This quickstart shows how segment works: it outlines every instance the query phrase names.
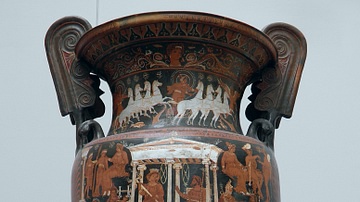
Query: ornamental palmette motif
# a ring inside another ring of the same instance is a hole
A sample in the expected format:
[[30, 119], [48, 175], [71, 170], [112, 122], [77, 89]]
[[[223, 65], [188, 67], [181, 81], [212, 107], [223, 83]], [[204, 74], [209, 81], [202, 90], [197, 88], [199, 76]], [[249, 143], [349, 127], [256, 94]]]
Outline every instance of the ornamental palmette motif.
[[106, 54], [118, 46], [126, 46], [140, 40], [148, 40], [156, 37], [169, 37], [173, 38], [180, 37], [184, 37], [198, 39], [208, 39], [217, 41], [221, 44], [233, 46], [233, 47], [245, 52], [248, 57], [252, 57], [258, 63], [256, 64], [262, 66], [269, 56], [261, 49], [257, 49], [260, 45], [259, 43], [245, 35], [241, 35], [230, 30], [219, 27], [210, 27], [209, 25], [198, 23], [193, 23], [183, 22], [181, 23], [156, 23], [148, 25], [138, 26], [129, 28], [121, 29], [117, 32], [103, 38], [99, 38], [86, 54], [86, 55], [92, 62], [96, 64], [98, 59], [102, 57], [103, 54]]
[[[279, 176], [273, 150], [275, 130], [283, 116], [290, 119], [306, 54], [306, 42], [302, 34], [292, 26], [279, 23], [270, 25], [262, 32], [242, 22], [210, 14], [191, 12], [157, 12], [137, 15], [116, 19], [92, 29], [87, 21], [75, 17], [63, 18], [53, 24], [47, 33], [45, 42], [49, 63], [59, 100], [60, 110], [63, 116], [70, 114], [72, 124], [76, 124], [76, 155], [72, 175], [72, 202], [78, 202], [210, 202], [280, 202]], [[103, 93], [99, 88], [100, 78], [108, 83], [112, 97], [113, 114], [110, 128], [106, 137], [100, 125], [93, 119], [104, 114], [104, 106], [99, 96]], [[252, 94], [245, 115], [252, 122], [245, 134], [240, 125], [240, 105], [245, 89], [251, 85]]]

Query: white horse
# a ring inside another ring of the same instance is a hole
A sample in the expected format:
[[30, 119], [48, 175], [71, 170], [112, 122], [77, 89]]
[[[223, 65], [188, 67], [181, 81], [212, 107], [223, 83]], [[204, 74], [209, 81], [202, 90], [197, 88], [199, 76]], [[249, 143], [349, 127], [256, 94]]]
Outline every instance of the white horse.
[[177, 107], [177, 111], [178, 113], [174, 118], [172, 122], [174, 125], [176, 121], [177, 126], [179, 124], [181, 119], [185, 114], [187, 110], [190, 110], [192, 113], [190, 117], [188, 119], [187, 124], [193, 124], [193, 121], [199, 112], [201, 107], [203, 98], [202, 99], [203, 89], [203, 84], [200, 80], [196, 88], [198, 91], [194, 98], [193, 98], [189, 100], [183, 100], [178, 103]]
[[128, 94], [129, 100], [127, 105], [117, 118], [116, 118], [120, 126], [120, 128], [124, 128], [122, 127], [124, 124], [128, 124], [131, 122], [131, 118], [136, 118], [139, 122], [139, 116], [138, 114], [142, 115], [142, 109], [139, 108], [139, 105], [142, 101], [141, 91], [143, 90], [140, 85], [141, 84], [136, 84], [135, 87], [135, 96], [133, 92], [134, 92], [133, 89], [129, 88], [128, 89]]
[[[127, 107], [131, 107], [130, 106], [135, 104], [134, 95], [133, 89], [132, 88], [128, 88], [128, 98], [129, 98], [128, 102]], [[137, 118], [139, 121], [139, 118], [137, 114], [137, 113], [134, 112], [131, 116], [132, 117]]]
[[144, 91], [145, 91], [145, 95], [144, 95], [143, 99], [150, 99], [151, 97], [151, 83], [149, 81], [145, 81], [144, 84], [143, 92]]
[[[124, 124], [130, 124], [132, 118], [136, 118], [139, 122], [139, 116], [146, 116], [150, 117], [148, 110], [151, 113], [157, 113], [153, 106], [160, 104], [165, 104], [169, 106], [171, 105], [163, 100], [168, 99], [168, 97], [163, 98], [163, 95], [158, 87], [163, 84], [157, 80], [154, 80], [152, 84], [148, 81], [144, 81], [144, 88], [141, 88], [140, 84], [135, 84], [135, 100], [133, 95], [133, 91], [130, 87], [128, 90], [128, 95], [130, 98], [128, 104], [125, 108], [120, 114], [117, 118], [118, 124], [119, 122], [121, 129]], [[143, 97], [142, 92], [145, 92]]]
[[116, 118], [119, 124], [120, 128], [123, 128], [123, 125], [129, 124], [131, 121], [132, 123], [131, 118], [135, 118], [139, 120], [139, 118], [136, 112], [135, 113], [136, 107], [136, 105], [128, 105], [120, 114], [117, 118]]
[[[146, 116], [151, 117], [147, 114], [147, 110], [148, 110], [146, 103], [145, 105], [146, 100], [150, 100], [151, 94], [150, 96], [151, 86], [150, 82], [146, 81], [144, 83], [144, 88], [141, 88], [140, 84], [136, 84], [135, 87], [135, 98], [134, 105], [138, 107], [135, 109], [134, 110], [135, 113], [139, 114], [139, 116]], [[142, 93], [143, 92], [144, 92], [145, 90], [145, 94], [143, 98]]]
[[129, 105], [135, 104], [134, 103], [134, 93], [132, 88], [128, 88], [128, 94], [127, 95], [129, 99], [128, 104]]
[[[159, 88], [159, 86], [162, 86], [162, 83], [157, 80], [154, 80], [151, 86], [150, 82], [144, 83], [145, 84], [144, 91], [146, 91], [143, 101], [142, 106], [145, 109], [150, 111], [150, 113], [154, 113], [157, 114], [156, 110], [153, 107], [159, 104], [167, 104], [170, 106], [167, 102], [165, 102], [163, 101], [169, 97], [166, 97], [164, 98]], [[152, 93], [149, 92], [151, 92], [151, 88], [149, 87], [152, 87]]]
[[142, 100], [142, 102], [140, 106], [138, 107], [142, 108], [142, 109], [147, 116], [147, 113], [146, 113], [149, 109], [150, 113], [156, 113], [155, 108], [154, 110], [152, 102], [151, 87], [151, 83], [149, 81], [145, 81], [143, 90], [145, 91], [145, 94]]
[[210, 126], [214, 126], [212, 127], [216, 128], [216, 123], [218, 120], [221, 114], [227, 114], [232, 116], [232, 110], [230, 109], [229, 102], [229, 96], [227, 92], [225, 90], [223, 96], [224, 100], [222, 103], [220, 98], [220, 101], [215, 99], [214, 102], [214, 106], [212, 109], [214, 115], [210, 123]]
[[[179, 124], [181, 119], [185, 114], [187, 110], [188, 110], [192, 111], [193, 115], [197, 114], [200, 109], [202, 102], [203, 101], [195, 98], [194, 98], [190, 100], [185, 100], [181, 101], [178, 103], [177, 108], [178, 114], [174, 117], [173, 122], [174, 125], [175, 123], [175, 121], [177, 125]], [[188, 118], [188, 124], [190, 124], [192, 122], [190, 121], [193, 116]], [[177, 120], [177, 123], [176, 121]]]
[[163, 101], [163, 96], [159, 88], [159, 86], [162, 86], [162, 83], [157, 80], [154, 80], [152, 84], [152, 95], [151, 99], [152, 101], [150, 102], [155, 103], [159, 103]]
[[[212, 84], [209, 84], [207, 87], [206, 93], [206, 97], [203, 101], [203, 102], [202, 106], [200, 110], [201, 114], [198, 125], [199, 124], [200, 126], [201, 124], [202, 119], [204, 121], [203, 124], [205, 127], [205, 121], [210, 111], [213, 106], [214, 96], [214, 92], [215, 92]], [[218, 92], [217, 95], [214, 97], [220, 97]], [[219, 87], [218, 88], [216, 92], [218, 91]]]
[[193, 106], [195, 107], [191, 109], [191, 113], [192, 112], [189, 118], [188, 119], [187, 124], [190, 125], [190, 124], [193, 125], [193, 122], [194, 120], [197, 116], [201, 110], [203, 106], [204, 101], [203, 96], [203, 92], [204, 86], [202, 82], [200, 81], [199, 80], [197, 87], [195, 88], [199, 91], [193, 99], [197, 99], [201, 101], [201, 104], [198, 106]]
[[143, 88], [141, 88], [140, 84], [136, 84], [135, 87], [135, 94], [134, 101], [137, 102], [142, 99], [142, 97], [141, 93], [143, 90]]

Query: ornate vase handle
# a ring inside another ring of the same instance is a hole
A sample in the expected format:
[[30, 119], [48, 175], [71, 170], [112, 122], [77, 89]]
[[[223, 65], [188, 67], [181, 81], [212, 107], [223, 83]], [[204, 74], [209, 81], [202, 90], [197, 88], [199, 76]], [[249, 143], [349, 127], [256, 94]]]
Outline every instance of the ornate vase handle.
[[[86, 20], [76, 17], [65, 17], [55, 22], [49, 29], [46, 35], [45, 44], [49, 65], [57, 93], [60, 109], [62, 116], [70, 115], [72, 124], [76, 125], [77, 135], [76, 134], [77, 151], [81, 148], [84, 143], [92, 140], [88, 137], [94, 138], [104, 136], [100, 126], [92, 121], [82, 125], [86, 121], [102, 116], [105, 110], [105, 106], [99, 97], [103, 92], [99, 88], [100, 83], [99, 77], [90, 73], [90, 69], [83, 63], [77, 60], [74, 49], [77, 42], [85, 32], [91, 29], [91, 25]], [[251, 88], [252, 94], [249, 98], [251, 102], [246, 110], [246, 116], [252, 123], [248, 130], [247, 135], [263, 141], [269, 147], [273, 149], [274, 133], [274, 128], [278, 128], [280, 123], [281, 117], [290, 118], [292, 113], [305, 60], [306, 56], [306, 41], [302, 33], [297, 29], [290, 25], [282, 23], [275, 23], [266, 27], [263, 32], [269, 36], [277, 47], [278, 52], [278, 56], [276, 64], [269, 66], [262, 71], [259, 77], [255, 78]], [[83, 128], [90, 129], [85, 133]]]
[[[75, 17], [65, 17], [52, 24], [47, 33], [45, 39], [45, 46], [50, 70], [52, 75], [58, 98], [59, 105], [62, 116], [70, 115], [70, 117], [72, 124], [76, 125], [76, 130], [84, 134], [84, 126], [88, 126], [89, 123], [82, 125], [85, 121], [90, 120], [103, 115], [105, 110], [105, 106], [99, 97], [103, 92], [99, 89], [100, 81], [97, 75], [90, 74], [90, 69], [84, 64], [78, 61], [76, 58], [74, 50], [78, 41], [85, 32], [91, 29], [89, 22], [81, 18]], [[81, 148], [84, 141], [81, 135], [76, 135], [76, 141], [77, 147], [76, 152]], [[94, 122], [89, 125], [93, 126]], [[92, 135], [86, 135], [89, 137]], [[89, 138], [87, 141], [91, 141]], [[82, 129], [80, 130], [80, 125]], [[91, 127], [86, 127], [90, 129]]]
[[246, 116], [252, 123], [249, 128], [247, 135], [263, 141], [268, 146], [274, 150], [274, 129], [270, 130], [267, 128], [278, 128], [282, 117], [289, 118], [292, 116], [293, 109], [306, 56], [307, 47], [305, 38], [301, 32], [296, 28], [288, 24], [282, 23], [275, 23], [266, 27], [263, 31], [266, 34], [270, 37], [276, 46], [278, 53], [278, 61], [274, 66], [270, 66], [264, 69], [258, 79], [251, 87], [252, 95], [248, 98], [251, 102], [246, 109]]

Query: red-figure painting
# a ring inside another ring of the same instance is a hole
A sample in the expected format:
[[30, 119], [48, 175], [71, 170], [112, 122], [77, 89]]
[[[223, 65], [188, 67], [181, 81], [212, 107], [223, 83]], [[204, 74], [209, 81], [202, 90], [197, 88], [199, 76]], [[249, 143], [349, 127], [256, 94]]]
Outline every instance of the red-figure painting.
[[[72, 122], [76, 127], [76, 156], [72, 173], [72, 202], [184, 202], [188, 201], [209, 202], [280, 202], [279, 176], [274, 154], [274, 135], [282, 117], [291, 118], [306, 53], [306, 42], [304, 36], [293, 26], [283, 23], [272, 24], [261, 31], [242, 22], [224, 17], [205, 13], [179, 11], [146, 13], [116, 19], [93, 28], [86, 20], [75, 17], [66, 17], [54, 23], [46, 34], [45, 44], [50, 68], [58, 96], [61, 114], [70, 116]], [[100, 88], [100, 82], [107, 82], [112, 96], [113, 113], [109, 132], [105, 135], [100, 125], [95, 119], [102, 116], [106, 111], [100, 96], [104, 93]], [[239, 109], [246, 88], [251, 88], [248, 107]], [[240, 125], [242, 114], [251, 122], [245, 134]]]

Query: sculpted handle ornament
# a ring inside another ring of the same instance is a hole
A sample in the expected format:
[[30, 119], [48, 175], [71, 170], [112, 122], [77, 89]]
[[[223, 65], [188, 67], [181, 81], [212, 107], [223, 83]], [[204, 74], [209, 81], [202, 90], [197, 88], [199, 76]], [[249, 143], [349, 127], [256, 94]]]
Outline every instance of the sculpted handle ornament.
[[[50, 68], [58, 97], [61, 115], [70, 115], [72, 123], [76, 125], [76, 154], [72, 174], [72, 202], [96, 201], [100, 202], [137, 201], [148, 202], [183, 201], [216, 202], [235, 201], [280, 202], [279, 176], [274, 151], [274, 130], [278, 128], [281, 117], [290, 118], [292, 113], [306, 54], [306, 42], [301, 33], [290, 25], [279, 23], [266, 27], [263, 32], [236, 20], [210, 14], [193, 12], [157, 12], [140, 14], [116, 19], [93, 28], [85, 20], [75, 17], [63, 18], [53, 24], [46, 35], [45, 44]], [[100, 78], [108, 83], [113, 99], [113, 113], [110, 129], [106, 137], [100, 126], [94, 119], [103, 115], [104, 105], [99, 97], [103, 93], [99, 88]], [[244, 91], [251, 84], [250, 103], [245, 112], [251, 123], [245, 136], [240, 125], [240, 106]]]
[[[99, 89], [100, 81], [96, 75], [90, 75], [90, 69], [83, 63], [77, 60], [74, 50], [78, 41], [85, 32], [91, 29], [91, 25], [84, 19], [76, 17], [65, 17], [54, 23], [49, 29], [45, 38], [45, 46], [49, 65], [57, 93], [60, 110], [62, 116], [70, 115], [71, 122], [76, 125], [77, 130], [82, 123], [87, 120], [102, 116], [104, 112], [104, 106], [99, 97], [103, 92]], [[76, 139], [77, 145], [76, 152], [80, 149], [81, 145], [80, 136], [76, 135]]]
[[[302, 33], [296, 28], [288, 24], [282, 23], [275, 23], [266, 27], [263, 32], [269, 36], [276, 46], [278, 53], [278, 60], [274, 67], [271, 66], [264, 69], [259, 78], [252, 86], [252, 94], [248, 99], [253, 102], [250, 103], [246, 111], [247, 118], [251, 121], [256, 122], [259, 120], [263, 119], [262, 123], [265, 123], [264, 120], [268, 120], [271, 123], [266, 123], [266, 127], [271, 127], [278, 128], [282, 117], [289, 118], [292, 116], [293, 109], [306, 57], [307, 48], [306, 41]], [[261, 134], [254, 134], [251, 125], [247, 134], [253, 137], [258, 136], [262, 136], [260, 139], [273, 149], [274, 132]], [[267, 136], [269, 138], [262, 139]], [[269, 126], [270, 124], [274, 126]]]

